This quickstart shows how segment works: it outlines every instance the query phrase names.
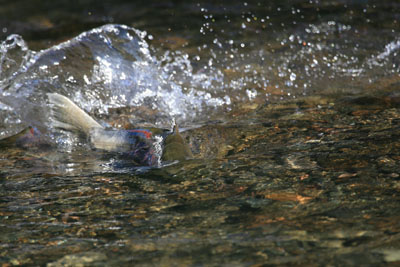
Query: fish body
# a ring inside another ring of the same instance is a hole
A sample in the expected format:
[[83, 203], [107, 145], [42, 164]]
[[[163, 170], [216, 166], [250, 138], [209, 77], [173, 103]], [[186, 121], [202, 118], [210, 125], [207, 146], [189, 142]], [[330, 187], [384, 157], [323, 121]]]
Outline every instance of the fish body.
[[158, 164], [161, 152], [157, 145], [157, 141], [150, 130], [146, 129], [120, 130], [95, 128], [90, 131], [89, 140], [93, 147], [103, 150], [122, 153], [131, 159], [135, 164], [140, 165], [153, 166]]
[[97, 122], [68, 98], [56, 93], [48, 94], [49, 100], [52, 110], [52, 119], [54, 127], [64, 129], [70, 131], [84, 133], [88, 138], [92, 146], [97, 149], [115, 152], [122, 152], [128, 156], [137, 164], [142, 165], [153, 166], [159, 164], [160, 159], [167, 161], [182, 160], [192, 157], [191, 152], [181, 136], [176, 125], [173, 131], [168, 131], [156, 128], [124, 130], [107, 129]]

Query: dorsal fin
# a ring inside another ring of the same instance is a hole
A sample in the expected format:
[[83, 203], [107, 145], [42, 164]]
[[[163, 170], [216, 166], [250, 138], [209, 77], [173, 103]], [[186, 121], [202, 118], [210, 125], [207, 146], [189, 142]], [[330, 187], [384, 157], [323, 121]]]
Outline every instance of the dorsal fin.
[[179, 134], [179, 128], [176, 122], [175, 123], [173, 127], [173, 134]]

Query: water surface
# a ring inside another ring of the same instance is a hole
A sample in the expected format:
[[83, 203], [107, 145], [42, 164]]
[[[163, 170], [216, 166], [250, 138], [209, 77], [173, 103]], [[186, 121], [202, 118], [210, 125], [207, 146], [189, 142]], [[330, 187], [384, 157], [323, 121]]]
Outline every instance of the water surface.
[[[55, 266], [83, 264], [88, 266], [125, 265], [275, 265], [355, 265], [376, 266], [399, 263], [400, 259], [399, 191], [400, 187], [399, 159], [400, 111], [399, 78], [399, 4], [393, 1], [270, 1], [268, 5], [251, 1], [239, 3], [228, 1], [188, 3], [184, 2], [147, 3], [81, 1], [74, 6], [62, 1], [55, 6], [37, 1], [23, 1], [5, 4], [0, 10], [2, 30], [0, 49], [0, 138], [10, 136], [28, 126], [37, 127], [42, 134], [39, 144], [1, 147], [0, 166], [1, 262], [5, 265], [42, 265]], [[183, 135], [194, 155], [193, 159], [154, 168], [135, 166], [121, 155], [93, 150], [85, 138], [55, 129], [51, 125], [47, 95], [51, 91], [68, 96], [103, 125], [124, 129], [146, 124], [169, 129], [175, 119], [184, 131]]]

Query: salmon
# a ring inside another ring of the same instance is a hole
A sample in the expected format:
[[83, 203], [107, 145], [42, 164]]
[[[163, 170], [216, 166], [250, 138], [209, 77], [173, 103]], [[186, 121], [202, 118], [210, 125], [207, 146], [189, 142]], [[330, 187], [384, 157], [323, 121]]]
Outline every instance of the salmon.
[[111, 129], [105, 128], [68, 98], [56, 93], [50, 93], [48, 95], [52, 116], [52, 123], [54, 127], [86, 135], [93, 148], [113, 152], [122, 152], [132, 159], [135, 164], [141, 165], [152, 166], [159, 165], [161, 161], [168, 161], [183, 160], [193, 157], [192, 153], [179, 132], [178, 126], [175, 124], [172, 131], [168, 131], [157, 128], [151, 128], [147, 129], [143, 128], [129, 130]]

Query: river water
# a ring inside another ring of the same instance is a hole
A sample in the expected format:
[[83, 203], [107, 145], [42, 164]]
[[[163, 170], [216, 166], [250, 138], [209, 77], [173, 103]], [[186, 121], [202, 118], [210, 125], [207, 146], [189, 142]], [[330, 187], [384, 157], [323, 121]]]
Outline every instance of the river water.
[[[222, 266], [302, 265], [315, 266], [366, 266], [395, 265], [400, 263], [400, 173], [399, 169], [400, 153], [400, 56], [400, 5], [395, 1], [299, 1], [210, 1], [136, 2], [122, 1], [90, 1], [46, 3], [40, 1], [22, 1], [2, 4], [0, 11], [0, 138], [6, 138], [31, 125], [41, 132], [39, 141], [22, 145], [7, 144], [0, 148], [0, 262], [5, 266], [73, 266], [190, 265]], [[92, 149], [86, 138], [53, 128], [47, 96], [51, 91], [66, 95], [103, 125], [118, 128], [129, 128], [147, 125], [169, 129], [177, 122], [194, 155], [193, 159], [152, 167], [136, 166], [122, 155]]]

